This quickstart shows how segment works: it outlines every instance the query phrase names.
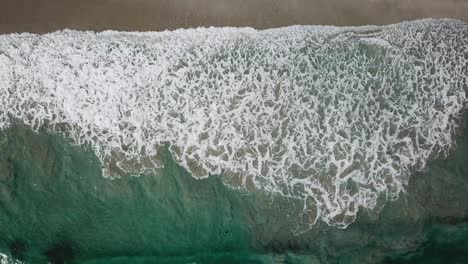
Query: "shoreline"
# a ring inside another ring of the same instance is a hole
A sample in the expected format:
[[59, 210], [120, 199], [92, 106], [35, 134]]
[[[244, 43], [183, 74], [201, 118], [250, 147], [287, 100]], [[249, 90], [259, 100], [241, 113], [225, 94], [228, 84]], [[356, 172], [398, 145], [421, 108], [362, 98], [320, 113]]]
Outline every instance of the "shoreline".
[[254, 28], [250, 26], [243, 26], [239, 27], [229, 26], [204, 26], [181, 28], [158, 30], [160, 31], [130, 31], [114, 29], [99, 30], [89, 29], [84, 29], [64, 28], [46, 32], [31, 32], [27, 31], [23, 32], [10, 32], [4, 33], [0, 31], [0, 36], [5, 35], [46, 35], [64, 32], [88, 32], [94, 34], [117, 35], [122, 34], [140, 36], [145, 36], [148, 34], [156, 34], [163, 33], [161, 34], [176, 32], [180, 33], [183, 32], [188, 32], [200, 30], [223, 29], [244, 30], [242, 29], [251, 30], [258, 32], [280, 30], [291, 28], [303, 28], [314, 27], [330, 29], [335, 29], [337, 28], [355, 30], [363, 29], [370, 30], [374, 28], [395, 26], [399, 24], [416, 22], [421, 21], [429, 21], [433, 20], [442, 21], [453, 21], [468, 24], [468, 21], [466, 21], [454, 18], [418, 18], [411, 20], [404, 20], [397, 22], [382, 25], [374, 24], [353, 25], [349, 26], [343, 25], [323, 25], [303, 24], [289, 25], [270, 28]]
[[321, 25], [344, 26], [379, 25], [390, 24], [425, 18], [450, 18], [468, 22], [468, 2], [457, 0], [415, 0], [411, 1], [401, 0], [388, 1], [384, 0], [292, 0], [288, 1], [276, 0], [200, 0], [196, 1], [176, 0], [136, 0], [132, 2], [128, 0], [102, 0], [98, 1], [86, 0], [77, 1], [73, 0], [5, 0], [0, 11], [0, 34], [18, 32], [45, 33], [65, 29], [101, 31], [109, 30], [124, 31], [161, 31], [182, 28], [211, 27], [252, 27], [258, 29], [275, 28], [296, 25]]

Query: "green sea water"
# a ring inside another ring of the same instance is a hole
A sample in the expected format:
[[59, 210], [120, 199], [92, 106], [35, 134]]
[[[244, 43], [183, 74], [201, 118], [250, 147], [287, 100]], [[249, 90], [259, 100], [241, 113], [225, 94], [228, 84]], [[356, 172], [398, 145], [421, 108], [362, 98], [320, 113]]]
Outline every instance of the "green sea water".
[[70, 144], [63, 136], [42, 131], [35, 133], [21, 124], [16, 124], [0, 134], [0, 252], [27, 263], [302, 263], [463, 263], [468, 256], [468, 129], [460, 133], [455, 151], [445, 160], [434, 160], [424, 172], [414, 174], [405, 194], [396, 202], [388, 203], [380, 214], [361, 212], [358, 220], [346, 229], [339, 229], [319, 223], [306, 233], [296, 235], [292, 231], [300, 225], [297, 220], [298, 211], [294, 201], [260, 193], [250, 193], [227, 188], [217, 176], [198, 181], [173, 161], [167, 150], [164, 157], [165, 167], [156, 175], [131, 176], [113, 180], [102, 177], [100, 164], [91, 150]]
[[466, 112], [468, 79], [468, 25], [461, 21], [428, 19], [379, 27], [346, 28], [305, 26], [259, 31], [248, 28], [191, 29], [156, 33], [103, 32], [99, 33], [66, 30], [43, 35], [15, 34], [0, 36], [0, 263], [370, 263], [468, 263], [468, 213], [468, 130], [463, 128], [461, 113]]

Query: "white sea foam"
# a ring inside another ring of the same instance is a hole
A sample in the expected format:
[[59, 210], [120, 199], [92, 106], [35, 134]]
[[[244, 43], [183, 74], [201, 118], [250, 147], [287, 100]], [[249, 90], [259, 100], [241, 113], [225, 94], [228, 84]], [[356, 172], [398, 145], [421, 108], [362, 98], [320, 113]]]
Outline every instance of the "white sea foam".
[[0, 253], [0, 264], [21, 264], [24, 263], [11, 257], [2, 253]]
[[343, 28], [315, 26], [299, 26], [261, 31], [248, 28], [204, 28], [155, 33], [90, 32], [64, 31], [44, 35], [18, 34], [0, 36], [0, 129], [8, 128], [13, 120], [20, 120], [35, 129], [46, 126], [50, 131], [64, 132], [74, 143], [91, 147], [101, 161], [105, 176], [114, 176], [121, 172], [136, 174], [163, 166], [158, 157], [166, 143], [175, 159], [197, 178], [220, 173], [227, 183], [239, 187], [251, 187], [304, 201], [304, 211], [301, 216], [310, 226], [320, 219], [331, 225], [345, 227], [354, 220], [359, 209], [379, 210], [388, 199], [396, 199], [405, 186], [412, 171], [424, 168], [428, 160], [447, 153], [453, 144], [455, 131], [460, 123], [460, 114], [466, 105], [468, 54], [468, 27], [466, 23], [452, 20], [423, 20], [380, 27]]

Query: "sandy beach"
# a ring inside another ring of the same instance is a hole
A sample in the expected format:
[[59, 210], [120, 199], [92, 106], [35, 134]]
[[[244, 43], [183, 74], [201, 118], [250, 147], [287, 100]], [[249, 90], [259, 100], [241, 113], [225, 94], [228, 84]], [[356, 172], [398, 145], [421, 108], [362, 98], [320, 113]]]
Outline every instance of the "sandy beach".
[[0, 0], [0, 33], [23, 32], [45, 33], [66, 28], [72, 29], [101, 31], [110, 29], [114, 30], [137, 31], [159, 31], [169, 29], [184, 28], [204, 26], [248, 26], [262, 29], [299, 24], [332, 25], [363, 25], [374, 24], [378, 25], [429, 17], [436, 18], [446, 17], [468, 21], [468, 1], [461, 0], [325, 0], [174, 0], [24, 0]]

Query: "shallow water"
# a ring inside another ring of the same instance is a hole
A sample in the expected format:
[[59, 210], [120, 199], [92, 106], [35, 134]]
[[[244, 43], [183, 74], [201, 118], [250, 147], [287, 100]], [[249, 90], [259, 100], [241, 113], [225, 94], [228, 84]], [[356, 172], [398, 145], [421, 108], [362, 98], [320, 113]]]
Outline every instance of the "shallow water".
[[347, 27], [300, 26], [260, 31], [249, 28], [209, 28], [146, 33], [62, 31], [44, 35], [21, 34], [0, 36], [0, 101], [0, 129], [8, 128], [14, 118], [36, 130], [42, 127], [62, 133], [76, 144], [90, 147], [101, 162], [104, 177], [115, 177], [154, 172], [164, 166], [161, 157], [168, 148], [175, 161], [198, 179], [220, 174], [224, 182], [235, 188], [276, 194], [302, 202], [304, 221], [310, 224], [302, 232], [320, 221], [343, 229], [354, 221], [360, 208], [377, 212], [390, 200], [396, 200], [407, 184], [412, 173], [423, 169], [430, 160], [445, 157], [453, 149], [454, 136], [461, 123], [460, 114], [467, 104], [468, 68], [468, 25], [462, 21], [428, 19], [385, 26]]
[[133, 177], [110, 180], [102, 177], [99, 162], [91, 152], [70, 144], [61, 136], [41, 132], [37, 134], [22, 125], [15, 125], [2, 134], [2, 155], [0, 160], [2, 175], [1, 183], [0, 240], [2, 251], [28, 263], [69, 263], [192, 263], [374, 263], [384, 261], [390, 263], [424, 263], [433, 258], [459, 260], [467, 256], [466, 241], [468, 237], [467, 219], [468, 207], [465, 202], [468, 198], [468, 167], [466, 160], [468, 153], [468, 131], [459, 137], [457, 149], [448, 159], [431, 162], [426, 172], [414, 175], [406, 193], [398, 201], [388, 204], [379, 215], [362, 213], [357, 221], [344, 230], [319, 224], [307, 233], [297, 236], [292, 233], [300, 209], [294, 209], [293, 203], [280, 197], [267, 197], [263, 194], [232, 190], [224, 185], [216, 176], [198, 181], [172, 160], [168, 152], [165, 158], [166, 165], [160, 175]]
[[466, 258], [468, 181], [468, 132], [464, 127], [468, 80], [468, 24], [453, 20], [424, 20], [381, 27], [344, 28], [328, 27], [295, 27], [262, 31], [250, 29], [203, 29], [158, 33], [81, 32], [66, 31], [43, 35], [0, 35], [0, 251], [0, 260], [5, 262], [24, 261], [28, 263], [221, 263], [407, 263], [446, 260], [456, 262]]

